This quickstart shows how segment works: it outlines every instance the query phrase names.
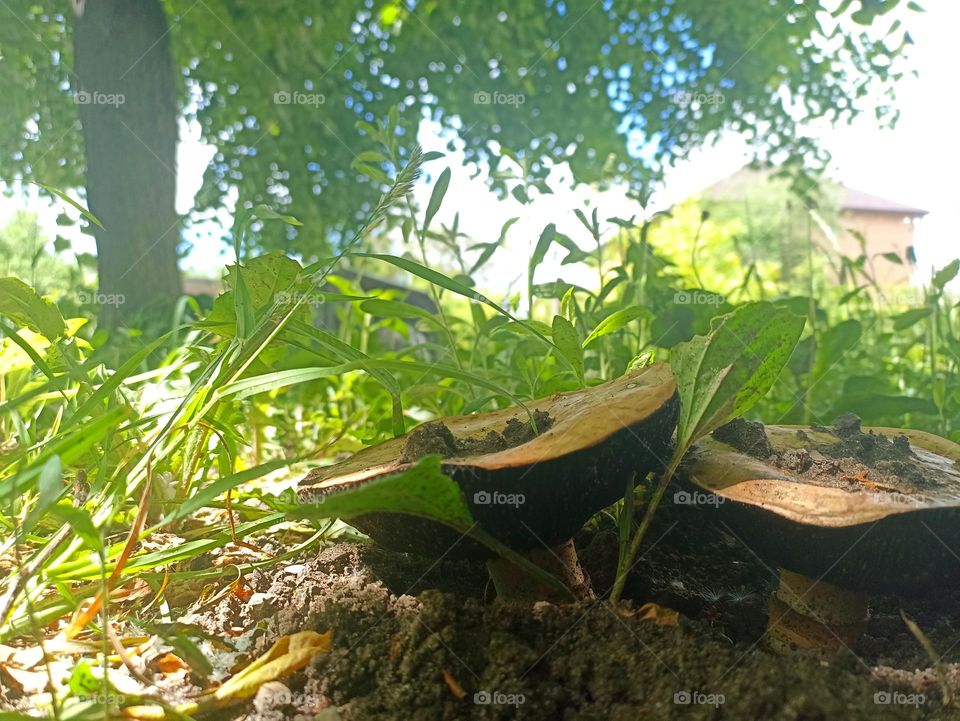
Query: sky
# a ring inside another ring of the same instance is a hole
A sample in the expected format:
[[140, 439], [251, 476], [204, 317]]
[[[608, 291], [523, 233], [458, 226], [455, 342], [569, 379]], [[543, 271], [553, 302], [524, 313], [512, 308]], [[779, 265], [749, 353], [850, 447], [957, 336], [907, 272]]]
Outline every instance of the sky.
[[[863, 114], [850, 126], [831, 127], [827, 122], [808, 128], [832, 155], [827, 175], [849, 187], [927, 210], [930, 214], [917, 222], [915, 234], [920, 277], [929, 277], [929, 267], [941, 267], [960, 254], [960, 182], [956, 179], [960, 161], [960, 138], [956, 129], [958, 106], [954, 65], [956, 30], [960, 25], [960, 3], [953, 0], [929, 0], [927, 12], [912, 17], [910, 30], [913, 37], [912, 64], [919, 77], [907, 76], [897, 88], [901, 116], [895, 129], [880, 129], [871, 114]], [[492, 271], [499, 282], [520, 282], [517, 257], [525, 257], [546, 223], [556, 222], [559, 229], [589, 248], [572, 211], [587, 201], [600, 207], [601, 217], [638, 215], [638, 207], [626, 198], [624, 187], [600, 193], [588, 187], [563, 188], [569, 174], [563, 166], [554, 169], [550, 182], [556, 193], [539, 197], [530, 207], [494, 197], [480, 177], [471, 180], [473, 168], [465, 167], [456, 153], [446, 159], [432, 163], [434, 176], [445, 163], [452, 167], [451, 184], [437, 221], [449, 224], [455, 208], [460, 211], [460, 229], [477, 242], [496, 240], [502, 223], [515, 215], [521, 218], [512, 228], [505, 252], [498, 255]], [[740, 169], [751, 157], [742, 138], [726, 136], [716, 146], [699, 151], [667, 173], [663, 189], [653, 197], [653, 210], [667, 208]], [[182, 123], [178, 151], [178, 213], [188, 213], [214, 148], [200, 142], [198, 128]], [[180, 266], [188, 275], [215, 277], [230, 258], [227, 244], [215, 240], [226, 232], [214, 223], [200, 229], [214, 234], [201, 236]], [[43, 204], [33, 192], [26, 198], [0, 198], [0, 226], [19, 208], [36, 209]], [[446, 139], [436, 124], [424, 123], [418, 136], [425, 149], [445, 150]], [[554, 258], [540, 270], [547, 279], [562, 273], [567, 281], [582, 281], [575, 269], [559, 267]], [[53, 239], [59, 207], [44, 208], [40, 221]], [[91, 237], [58, 231], [71, 239], [77, 252], [93, 252]], [[430, 190], [425, 181], [415, 191], [424, 206]], [[230, 214], [225, 210], [219, 216], [226, 221]]]

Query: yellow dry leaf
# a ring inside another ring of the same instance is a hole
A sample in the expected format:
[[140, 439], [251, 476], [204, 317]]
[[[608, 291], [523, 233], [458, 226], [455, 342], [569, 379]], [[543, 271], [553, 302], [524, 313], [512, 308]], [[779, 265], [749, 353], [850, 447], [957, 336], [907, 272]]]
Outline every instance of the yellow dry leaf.
[[457, 699], [461, 699], [466, 696], [466, 692], [453, 676], [445, 670], [442, 671], [444, 680], [451, 692]]
[[679, 621], [679, 615], [678, 611], [652, 603], [646, 603], [638, 609], [637, 614], [643, 620], [650, 621], [657, 625], [666, 626], [677, 626]]
[[332, 631], [321, 634], [314, 631], [303, 631], [279, 638], [268, 651], [242, 671], [232, 677], [216, 690], [212, 695], [218, 705], [253, 697], [264, 683], [285, 677], [305, 667], [317, 653], [329, 653], [331, 649]]

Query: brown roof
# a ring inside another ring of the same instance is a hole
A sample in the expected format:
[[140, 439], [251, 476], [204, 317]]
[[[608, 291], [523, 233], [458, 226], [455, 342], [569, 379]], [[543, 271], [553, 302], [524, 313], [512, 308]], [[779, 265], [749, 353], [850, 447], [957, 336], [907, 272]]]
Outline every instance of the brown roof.
[[926, 215], [928, 211], [903, 204], [860, 191], [848, 188], [843, 188], [844, 195], [841, 205], [841, 210], [866, 212], [895, 214], [904, 216], [919, 217]]
[[[739, 201], [764, 192], [766, 183], [783, 183], [787, 182], [774, 176], [775, 169], [771, 167], [753, 168], [748, 166], [704, 189], [701, 193], [706, 199], [714, 201]], [[826, 187], [836, 188], [839, 209], [844, 211], [895, 214], [903, 216], [920, 217], [926, 215], [928, 211], [886, 199], [826, 180]]]

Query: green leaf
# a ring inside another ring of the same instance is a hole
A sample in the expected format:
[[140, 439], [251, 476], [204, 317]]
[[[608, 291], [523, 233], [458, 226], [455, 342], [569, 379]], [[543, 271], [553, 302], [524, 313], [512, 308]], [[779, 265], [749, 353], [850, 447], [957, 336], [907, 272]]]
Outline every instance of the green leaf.
[[931, 315], [933, 309], [929, 307], [923, 307], [909, 310], [898, 315], [892, 317], [893, 325], [894, 329], [898, 331], [905, 330], [911, 327]]
[[92, 517], [85, 509], [62, 505], [54, 505], [49, 511], [51, 515], [70, 525], [72, 532], [79, 536], [88, 548], [95, 551], [100, 550], [103, 546], [100, 532], [96, 527]]
[[440, 456], [426, 456], [414, 466], [398, 473], [355, 484], [323, 497], [317, 503], [299, 503], [287, 506], [283, 510], [289, 517], [310, 519], [339, 518], [346, 519], [374, 512], [405, 514], [429, 519], [446, 525], [477, 540], [554, 588], [569, 593], [569, 589], [553, 576], [547, 573], [479, 528], [473, 518], [459, 486], [442, 472]]
[[137, 372], [145, 360], [170, 338], [174, 331], [161, 336], [135, 353], [84, 401], [63, 424], [61, 430], [68, 429], [88, 416], [93, 414], [95, 408], [111, 394], [130, 376]]
[[936, 272], [933, 278], [933, 285], [937, 288], [941, 290], [959, 274], [960, 270], [960, 259], [955, 259], [940, 270]]
[[698, 336], [673, 348], [670, 361], [679, 386], [681, 409], [677, 433], [679, 453], [697, 439], [748, 410], [772, 387], [795, 347], [805, 325], [805, 319], [766, 301], [743, 305], [733, 313], [715, 318], [712, 331], [707, 336]]
[[862, 335], [862, 325], [857, 319], [848, 319], [828, 329], [818, 339], [812, 383], [817, 383], [840, 359], [847, 352], [858, 344]]
[[400, 473], [356, 484], [351, 488], [324, 496], [321, 503], [310, 503], [289, 511], [290, 515], [301, 518], [340, 518], [348, 520], [352, 517], [372, 512], [385, 512], [402, 513], [431, 519], [456, 527], [471, 527], [474, 522], [458, 485], [441, 472], [441, 460], [439, 456], [424, 457], [415, 467]]
[[451, 173], [449, 168], [445, 168], [441, 173], [434, 186], [426, 209], [423, 226], [424, 230], [428, 229], [433, 219], [440, 207], [449, 185]]
[[252, 215], [261, 220], [279, 220], [292, 226], [300, 226], [304, 225], [294, 216], [281, 214], [266, 205], [261, 204], [253, 207]]
[[520, 320], [514, 316], [508, 311], [493, 301], [478, 293], [472, 288], [445, 275], [406, 258], [383, 254], [355, 252], [353, 256], [374, 258], [391, 264], [436, 285], [468, 298], [485, 304], [511, 320], [524, 325], [535, 335], [548, 344], [552, 345], [547, 337], [530, 324]]
[[61, 458], [57, 455], [53, 455], [41, 468], [38, 479], [38, 499], [35, 511], [41, 513], [55, 503], [63, 492], [65, 487], [62, 478], [62, 469]]
[[647, 309], [639, 306], [631, 306], [614, 312], [599, 323], [584, 341], [582, 346], [585, 348], [595, 339], [608, 335], [615, 332], [631, 322], [641, 317], [649, 318], [651, 314]]
[[16, 323], [42, 335], [52, 341], [62, 336], [66, 330], [65, 322], [59, 310], [52, 302], [41, 297], [32, 287], [15, 277], [0, 278], [0, 315], [4, 315]]
[[557, 235], [556, 230], [556, 225], [550, 222], [543, 230], [539, 238], [534, 251], [529, 261], [528, 272], [531, 280], [535, 269], [544, 260], [551, 244]]
[[374, 298], [360, 303], [361, 310], [370, 315], [386, 318], [399, 318], [404, 319], [419, 318], [439, 325], [443, 324], [430, 313], [424, 309], [405, 302]]
[[584, 367], [583, 350], [578, 333], [570, 321], [559, 314], [553, 317], [552, 332], [553, 341], [559, 350], [568, 360], [582, 385], [584, 379]]
[[35, 181], [32, 181], [39, 187], [56, 196], [76, 209], [86, 218], [103, 230], [103, 226], [99, 219], [82, 205], [63, 192], [55, 188]]

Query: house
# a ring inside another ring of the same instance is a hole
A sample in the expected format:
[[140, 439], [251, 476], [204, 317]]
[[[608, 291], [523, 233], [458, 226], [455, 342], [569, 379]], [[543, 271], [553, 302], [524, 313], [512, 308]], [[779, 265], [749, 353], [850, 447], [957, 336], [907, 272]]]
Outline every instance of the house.
[[[928, 214], [925, 210], [850, 188], [832, 181], [822, 181], [814, 192], [816, 203], [805, 203], [791, 191], [789, 179], [778, 176], [773, 168], [745, 168], [706, 188], [700, 195], [703, 208], [722, 217], [764, 217], [777, 223], [776, 233], [781, 244], [780, 257], [797, 259], [806, 255], [807, 238], [827, 254], [826, 259], [836, 272], [840, 267], [842, 257], [853, 259], [866, 254], [866, 269], [881, 286], [892, 286], [909, 283], [913, 270], [914, 222]], [[900, 258], [902, 263], [889, 260], [891, 252]]]

